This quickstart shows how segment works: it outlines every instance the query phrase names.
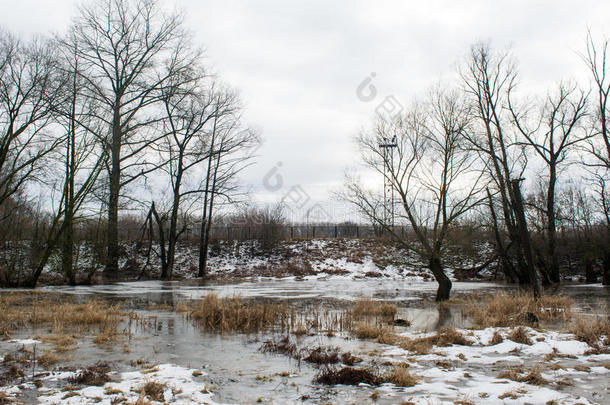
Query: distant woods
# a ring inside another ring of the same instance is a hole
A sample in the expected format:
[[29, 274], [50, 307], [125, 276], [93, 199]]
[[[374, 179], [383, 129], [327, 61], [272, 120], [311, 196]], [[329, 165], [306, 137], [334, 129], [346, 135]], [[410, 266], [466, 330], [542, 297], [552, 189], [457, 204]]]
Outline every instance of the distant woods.
[[[431, 90], [427, 97], [394, 116], [377, 116], [373, 128], [363, 131], [357, 138], [363, 164], [383, 178], [394, 192], [381, 194], [364, 186], [360, 180], [348, 177], [342, 198], [355, 204], [366, 217], [385, 230], [407, 249], [412, 250], [426, 260], [439, 285], [437, 300], [448, 299], [451, 287], [443, 259], [443, 251], [457, 241], [451, 237], [452, 230], [470, 226], [487, 233], [489, 242], [493, 244], [498, 268], [508, 281], [532, 286], [534, 295], [538, 297], [542, 286], [561, 281], [562, 269], [583, 268], [587, 282], [595, 281], [600, 272], [604, 284], [610, 284], [610, 140], [608, 129], [610, 78], [608, 39], [597, 43], [589, 33], [580, 56], [589, 70], [591, 83], [583, 86], [567, 79], [541, 95], [532, 95], [519, 86], [519, 74], [515, 60], [510, 52], [499, 52], [487, 44], [476, 44], [458, 68], [459, 78], [455, 83], [444, 83]], [[392, 223], [407, 224], [414, 230], [408, 239], [397, 232]], [[391, 222], [387, 219], [388, 205], [393, 205], [396, 212]]]
[[184, 231], [188, 218], [203, 217], [201, 250], [207, 250], [206, 223], [212, 223], [215, 206], [229, 202], [236, 191], [237, 174], [248, 164], [250, 150], [259, 142], [258, 136], [241, 121], [242, 107], [236, 92], [222, 82], [205, 67], [202, 51], [185, 28], [181, 14], [168, 12], [155, 0], [96, 0], [80, 6], [76, 17], [66, 32], [51, 38], [21, 39], [0, 29], [0, 216], [2, 251], [0, 262], [0, 281], [6, 285], [35, 286], [44, 270], [50, 267], [61, 273], [69, 284], [77, 284], [75, 263], [85, 248], [90, 259], [87, 281], [91, 280], [100, 262], [106, 276], [119, 276], [123, 254], [119, 238], [121, 213], [148, 212], [149, 225], [143, 230], [159, 236], [156, 251], [162, 258], [163, 278], [172, 277], [176, 243]]

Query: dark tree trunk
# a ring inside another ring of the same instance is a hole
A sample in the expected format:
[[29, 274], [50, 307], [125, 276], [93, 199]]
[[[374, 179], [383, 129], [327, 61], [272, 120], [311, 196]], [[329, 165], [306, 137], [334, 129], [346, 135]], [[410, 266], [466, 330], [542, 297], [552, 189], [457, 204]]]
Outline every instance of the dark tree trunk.
[[496, 245], [496, 250], [501, 269], [509, 283], [515, 283], [518, 278], [514, 267], [509, 258], [500, 233], [497, 217], [489, 189], [487, 189], [488, 202], [493, 223], [493, 228]]
[[529, 280], [532, 285], [534, 298], [538, 299], [540, 297], [541, 289], [539, 276], [534, 263], [532, 247], [528, 231], [523, 202], [521, 195], [519, 184], [520, 180], [512, 180], [512, 184], [514, 199], [514, 209], [517, 222], [519, 228], [520, 240], [523, 251], [524, 258], [528, 267]]
[[610, 285], [610, 249], [606, 248], [605, 254], [604, 255], [602, 267], [603, 267], [602, 278], [602, 284], [605, 285]]
[[555, 162], [549, 166], [549, 183], [547, 193], [547, 234], [548, 244], [549, 266], [549, 276], [551, 281], [558, 284], [560, 281], [559, 264], [556, 249], [556, 227], [555, 204], [555, 189], [556, 179]]
[[164, 222], [157, 212], [154, 201], [151, 206], [151, 212], [157, 224], [159, 231], [159, 245], [161, 265], [161, 279], [168, 279], [168, 264], [166, 252], [165, 237]]
[[118, 213], [120, 190], [121, 185], [120, 182], [120, 157], [122, 136], [119, 105], [120, 105], [120, 98], [117, 98], [114, 110], [112, 133], [112, 141], [110, 147], [111, 161], [109, 185], [108, 216], [107, 243], [107, 255], [105, 271], [105, 275], [116, 276], [118, 273], [118, 263], [120, 254], [119, 250], [118, 225]]
[[452, 283], [445, 273], [441, 260], [437, 257], [432, 257], [429, 262], [429, 267], [439, 285], [437, 291], [436, 300], [437, 302], [444, 301], [449, 299]]
[[587, 283], [593, 283], [597, 281], [597, 278], [594, 270], [592, 257], [588, 254], [587, 253], [584, 260], [585, 274], [585, 278]]

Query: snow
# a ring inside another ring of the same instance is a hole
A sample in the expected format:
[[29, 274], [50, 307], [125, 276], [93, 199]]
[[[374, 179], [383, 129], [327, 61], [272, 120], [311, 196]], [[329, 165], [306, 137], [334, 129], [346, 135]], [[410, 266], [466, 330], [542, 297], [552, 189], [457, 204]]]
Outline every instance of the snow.
[[[506, 340], [509, 328], [488, 328], [481, 330], [459, 330], [473, 345], [454, 345], [447, 347], [434, 347], [431, 354], [421, 355], [391, 346], [381, 354], [385, 360], [396, 362], [408, 362], [410, 366], [409, 370], [415, 375], [422, 377], [419, 384], [404, 389], [405, 395], [404, 400], [419, 404], [452, 404], [456, 399], [487, 404], [543, 404], [553, 400], [560, 404], [593, 404], [589, 400], [556, 384], [558, 380], [567, 377], [575, 382], [584, 377], [607, 378], [610, 372], [606, 365], [595, 364], [600, 361], [606, 361], [610, 355], [587, 355], [583, 354], [591, 347], [575, 339], [574, 335], [550, 331], [544, 332], [526, 328], [533, 341], [532, 345], [522, 344]], [[544, 358], [549, 352], [561, 356], [552, 361], [560, 363], [566, 369], [544, 370], [540, 374], [550, 383], [543, 386], [539, 386], [498, 377], [501, 371], [507, 368], [520, 366], [526, 372], [537, 365], [548, 363]], [[502, 334], [505, 341], [489, 347], [491, 337], [496, 332]], [[427, 332], [407, 332], [400, 335], [411, 338], [419, 338], [429, 336]], [[574, 370], [575, 365], [586, 365], [590, 367], [590, 371]], [[439, 360], [451, 366], [447, 368], [437, 366]], [[577, 388], [581, 391], [586, 387], [579, 380]]]
[[[201, 380], [207, 375], [199, 370], [186, 368], [171, 364], [161, 364], [153, 368], [154, 372], [131, 371], [118, 374], [116, 381], [107, 383], [102, 387], [88, 386], [69, 392], [44, 387], [39, 389], [38, 401], [42, 404], [95, 404], [110, 405], [120, 398], [125, 398], [125, 402], [130, 403], [137, 400], [145, 384], [149, 382], [155, 382], [165, 385], [164, 402], [151, 401], [152, 404], [170, 403], [181, 404], [185, 403], [196, 404], [218, 404], [212, 400], [213, 394], [207, 391], [206, 384]], [[56, 372], [44, 378], [46, 385], [67, 385], [69, 379], [78, 373], [76, 372]], [[2, 388], [6, 395], [14, 396], [20, 392], [22, 388], [32, 389], [22, 385]]]

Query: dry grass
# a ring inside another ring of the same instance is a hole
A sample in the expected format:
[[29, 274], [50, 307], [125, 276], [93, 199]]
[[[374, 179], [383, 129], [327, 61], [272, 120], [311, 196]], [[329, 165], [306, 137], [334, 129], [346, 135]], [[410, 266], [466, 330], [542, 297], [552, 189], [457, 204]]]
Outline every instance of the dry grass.
[[[254, 303], [246, 302], [237, 297], [229, 298], [220, 298], [214, 294], [209, 294], [204, 298], [192, 304], [186, 311], [192, 319], [196, 320], [204, 329], [219, 332], [243, 332], [248, 333], [268, 330], [279, 328], [283, 331], [288, 330], [295, 321], [295, 314], [287, 305], [268, 303]], [[185, 307], [180, 307], [183, 312]]]
[[312, 363], [319, 365], [335, 364], [339, 362], [340, 360], [339, 352], [338, 348], [323, 347], [322, 346], [312, 349], [307, 356], [303, 357], [303, 360]]
[[298, 351], [296, 346], [297, 345], [290, 341], [290, 339], [288, 335], [277, 341], [266, 341], [263, 345], [260, 350], [265, 353], [270, 353], [283, 354], [292, 357], [296, 357]]
[[353, 365], [362, 361], [362, 358], [352, 355], [351, 352], [345, 352], [341, 354], [341, 362], [347, 365]]
[[47, 350], [45, 350], [42, 355], [40, 355], [37, 359], [38, 364], [45, 369], [49, 369], [53, 366], [58, 363], [59, 359], [56, 355]]
[[361, 339], [376, 339], [381, 343], [390, 344], [394, 341], [393, 336], [388, 328], [380, 326], [362, 322], [357, 322], [353, 327], [352, 334]]
[[98, 363], [83, 370], [70, 379], [69, 378], [69, 382], [82, 385], [98, 386], [102, 386], [111, 380], [108, 374], [110, 372], [110, 368], [107, 363]]
[[[39, 326], [49, 326], [58, 334], [65, 334], [64, 330], [69, 329], [73, 331], [89, 331], [93, 327], [101, 327], [105, 325], [117, 324], [127, 316], [115, 305], [110, 305], [102, 301], [93, 299], [84, 303], [69, 302], [68, 298], [50, 293], [32, 292], [11, 292], [0, 295], [0, 335], [7, 337], [13, 332], [26, 327]], [[63, 345], [64, 349], [70, 345]], [[63, 346], [57, 342], [58, 347]], [[69, 342], [65, 339], [64, 343]]]
[[523, 327], [520, 326], [520, 327], [513, 329], [507, 336], [508, 339], [514, 342], [528, 345], [532, 345], [533, 343], [528, 331]]
[[385, 378], [386, 382], [390, 382], [397, 386], [404, 387], [410, 387], [414, 386], [419, 382], [420, 378], [410, 373], [407, 367], [403, 367], [401, 364], [393, 366], [393, 367], [391, 372]]
[[438, 330], [434, 335], [418, 338], [401, 338], [397, 341], [399, 346], [404, 349], [421, 355], [429, 353], [433, 346], [442, 347], [446, 347], [454, 345], [472, 345], [472, 342], [467, 339], [462, 333], [454, 329], [446, 328]]
[[464, 309], [465, 314], [471, 317], [476, 325], [481, 328], [490, 327], [510, 327], [535, 324], [539, 321], [554, 321], [558, 320], [567, 321], [571, 318], [572, 299], [564, 296], [543, 296], [537, 302], [530, 294], [520, 293], [499, 293], [484, 296], [474, 295], [466, 298], [466, 303]]
[[332, 367], [325, 367], [316, 377], [314, 381], [317, 383], [328, 385], [335, 385], [339, 384], [348, 385], [358, 385], [363, 383], [375, 386], [379, 385], [384, 381], [375, 370], [366, 368], [343, 367], [339, 369]]
[[140, 392], [144, 393], [145, 396], [154, 401], [163, 402], [165, 401], [164, 394], [165, 388], [166, 390], [166, 385], [155, 381], [149, 381], [141, 387]]
[[45, 343], [49, 343], [54, 345], [54, 352], [64, 352], [72, 350], [77, 343], [76, 337], [74, 335], [63, 333], [56, 333], [42, 336], [36, 336], [35, 339], [39, 340]]
[[549, 381], [545, 379], [541, 376], [542, 366], [537, 365], [526, 371], [519, 367], [511, 367], [507, 368], [499, 374], [497, 378], [502, 379], [509, 379], [518, 382], [526, 383], [539, 386], [549, 384]]
[[354, 317], [358, 318], [362, 317], [371, 316], [381, 317], [393, 319], [397, 311], [397, 307], [393, 304], [389, 304], [384, 302], [375, 301], [371, 299], [362, 299], [355, 302], [353, 306], [352, 312]]
[[594, 348], [599, 348], [602, 346], [610, 346], [610, 319], [608, 318], [579, 317], [572, 322], [569, 326], [569, 331], [574, 334], [579, 341], [585, 342]]
[[489, 345], [493, 346], [501, 343], [505, 340], [504, 339], [502, 335], [499, 331], [496, 330], [492, 336]]
[[374, 386], [377, 386], [386, 383], [391, 383], [397, 386], [404, 387], [411, 387], [415, 385], [419, 382], [420, 378], [410, 373], [408, 369], [408, 365], [398, 364], [392, 366], [392, 369], [386, 373], [380, 373], [378, 369], [374, 368], [365, 368], [343, 367], [342, 368], [328, 367], [323, 368], [314, 381], [321, 384], [332, 385], [342, 384], [347, 385], [357, 385], [362, 383]]

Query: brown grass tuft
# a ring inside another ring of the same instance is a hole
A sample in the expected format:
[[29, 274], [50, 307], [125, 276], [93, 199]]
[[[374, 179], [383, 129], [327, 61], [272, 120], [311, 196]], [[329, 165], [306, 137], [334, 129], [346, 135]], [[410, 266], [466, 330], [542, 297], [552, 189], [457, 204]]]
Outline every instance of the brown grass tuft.
[[81, 371], [74, 377], [68, 380], [69, 382], [83, 385], [102, 386], [111, 380], [108, 374], [110, 372], [110, 368], [108, 364], [100, 362]]
[[332, 367], [325, 367], [316, 377], [314, 381], [317, 383], [328, 385], [335, 385], [339, 384], [348, 385], [356, 385], [363, 383], [375, 386], [379, 385], [384, 381], [375, 370], [364, 368], [344, 367], [339, 369]]
[[523, 327], [519, 327], [517, 328], [512, 330], [507, 336], [508, 339], [514, 342], [528, 345], [532, 345], [533, 343], [528, 331], [524, 328]]
[[166, 385], [155, 381], [149, 381], [141, 387], [139, 391], [144, 393], [146, 397], [147, 397], [154, 401], [163, 402], [165, 401], [164, 394], [165, 388], [166, 390]]
[[497, 294], [483, 296], [475, 295], [467, 298], [464, 312], [473, 319], [474, 323], [479, 327], [509, 327], [535, 324], [539, 321], [569, 320], [571, 316], [572, 299], [564, 296], [543, 296], [537, 302], [530, 294], [522, 293], [495, 293]]
[[227, 298], [220, 298], [214, 294], [209, 294], [204, 298], [194, 303], [187, 312], [191, 318], [197, 320], [204, 329], [219, 332], [243, 332], [247, 333], [270, 330], [280, 326], [283, 330], [288, 328], [291, 323], [291, 315], [295, 314], [284, 304], [243, 302], [239, 297]]
[[322, 347], [320, 346], [310, 351], [308, 355], [302, 359], [305, 361], [319, 365], [335, 364], [339, 362], [339, 352], [337, 348]]
[[600, 348], [602, 345], [607, 346], [609, 345], [608, 338], [610, 338], [610, 319], [597, 317], [596, 318], [590, 317], [579, 317], [572, 322], [569, 326], [569, 331], [574, 334], [579, 341], [585, 342], [594, 348]]
[[45, 350], [42, 355], [40, 355], [37, 359], [38, 364], [43, 367], [43, 368], [48, 370], [49, 369], [53, 366], [59, 361], [58, 357], [54, 354], [47, 350]]
[[400, 365], [395, 365], [390, 373], [385, 378], [385, 382], [390, 382], [397, 386], [404, 387], [411, 387], [416, 385], [420, 379], [420, 378], [410, 373], [407, 367], [403, 367]]
[[501, 343], [505, 340], [504, 339], [502, 335], [499, 331], [495, 330], [493, 335], [489, 343], [490, 346], [496, 345]]
[[392, 304], [381, 302], [370, 299], [362, 299], [355, 302], [352, 311], [354, 317], [358, 318], [368, 316], [372, 316], [388, 318], [393, 319], [397, 311], [396, 305]]
[[548, 384], [550, 382], [548, 380], [544, 379], [541, 375], [542, 368], [540, 366], [536, 365], [526, 372], [522, 368], [518, 367], [514, 368], [510, 367], [506, 369], [501, 373], [499, 374], [497, 378], [502, 379], [509, 379], [518, 382], [526, 383], [539, 386]]

